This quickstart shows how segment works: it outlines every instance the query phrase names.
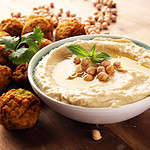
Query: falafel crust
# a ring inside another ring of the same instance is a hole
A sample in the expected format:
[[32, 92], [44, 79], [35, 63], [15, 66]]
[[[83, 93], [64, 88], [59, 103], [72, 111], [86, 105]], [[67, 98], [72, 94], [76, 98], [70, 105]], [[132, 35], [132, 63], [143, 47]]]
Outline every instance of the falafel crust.
[[6, 32], [10, 34], [12, 36], [17, 36], [21, 35], [22, 30], [23, 28], [23, 24], [19, 19], [13, 18], [8, 18], [10, 19], [5, 19], [1, 21], [0, 26], [1, 30]]
[[40, 113], [40, 100], [33, 94], [30, 91], [22, 89], [12, 89], [5, 93], [0, 97], [0, 122], [5, 128], [13, 130], [18, 129], [24, 129], [33, 127], [37, 121]]
[[22, 85], [26, 85], [24, 84], [28, 83], [28, 75], [27, 74], [28, 64], [22, 64], [18, 65], [12, 75], [12, 78], [17, 84]]
[[10, 82], [11, 73], [11, 69], [9, 67], [0, 65], [0, 93], [1, 93], [6, 89]]
[[67, 20], [63, 22], [57, 26], [55, 36], [55, 40], [59, 40], [70, 37], [79, 35], [83, 35], [85, 34], [84, 25], [82, 24], [77, 20]]
[[[51, 33], [52, 33], [54, 26], [54, 22], [50, 19], [47, 18], [43, 16], [33, 15], [29, 16], [26, 20], [26, 22], [23, 28], [22, 35], [30, 32], [34, 32], [33, 31], [36, 26], [39, 26], [42, 31], [44, 34], [44, 36], [50, 32]], [[51, 40], [52, 38], [53, 37], [49, 37], [48, 35], [48, 39]]]
[[41, 45], [38, 47], [41, 49], [46, 46], [52, 43], [53, 42], [45, 38], [44, 37], [41, 41]]

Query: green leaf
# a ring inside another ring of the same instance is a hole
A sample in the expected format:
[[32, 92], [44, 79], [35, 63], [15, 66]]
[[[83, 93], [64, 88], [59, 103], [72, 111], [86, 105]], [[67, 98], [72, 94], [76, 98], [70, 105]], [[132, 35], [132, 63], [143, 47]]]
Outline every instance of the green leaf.
[[86, 57], [90, 54], [84, 49], [84, 48], [79, 45], [71, 45], [67, 47], [70, 51], [73, 51], [71, 52], [81, 58]]
[[16, 65], [20, 64], [24, 64], [29, 63], [30, 59], [34, 56], [35, 52], [34, 54], [33, 51], [28, 48], [21, 48], [19, 49], [18, 49], [14, 52], [9, 55], [10, 60], [15, 64], [18, 64]]
[[91, 61], [93, 61], [96, 49], [96, 45], [95, 43], [89, 52], [89, 57]]
[[93, 61], [97, 63], [101, 63], [103, 61], [107, 59], [110, 59], [111, 58], [107, 53], [103, 52], [98, 52], [100, 53], [96, 53], [94, 56]]
[[18, 37], [16, 38], [17, 37], [6, 36], [1, 38], [0, 39], [0, 44], [5, 44], [5, 51], [14, 50], [16, 49], [17, 45], [19, 42], [19, 38]]

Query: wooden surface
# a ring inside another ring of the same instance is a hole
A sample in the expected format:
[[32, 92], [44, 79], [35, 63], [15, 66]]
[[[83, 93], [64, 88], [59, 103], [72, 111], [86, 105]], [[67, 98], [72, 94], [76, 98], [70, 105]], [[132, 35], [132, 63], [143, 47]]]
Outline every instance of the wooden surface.
[[[42, 111], [38, 122], [34, 128], [29, 130], [21, 131], [9, 131], [0, 126], [0, 150], [150, 150], [150, 109], [137, 117], [130, 120], [124, 122], [111, 125], [100, 125], [99, 128], [101, 132], [103, 137], [100, 141], [96, 142], [91, 139], [91, 130], [97, 127], [94, 125], [80, 123], [66, 118], [52, 111], [46, 106], [43, 103]], [[117, 0], [119, 14], [117, 23], [112, 25], [110, 28], [111, 34], [119, 34], [132, 37], [132, 38], [143, 41], [143, 42], [150, 43], [150, 36], [149, 32], [150, 28], [150, 0]], [[1, 3], [0, 8], [0, 18], [6, 18], [11, 10], [22, 10], [25, 12], [29, 13], [34, 5], [38, 5], [41, 1], [28, 0], [24, 1], [18, 0], [6, 0]], [[67, 8], [69, 5], [73, 11], [79, 13], [85, 17], [88, 13], [90, 16], [90, 11], [94, 11], [94, 7], [92, 9], [90, 0], [54, 0], [58, 7], [63, 7]], [[91, 6], [91, 10], [87, 8]], [[48, 0], [43, 1], [45, 2], [45, 4]], [[81, 9], [76, 9], [79, 7]], [[85, 8], [82, 6], [86, 6]]]

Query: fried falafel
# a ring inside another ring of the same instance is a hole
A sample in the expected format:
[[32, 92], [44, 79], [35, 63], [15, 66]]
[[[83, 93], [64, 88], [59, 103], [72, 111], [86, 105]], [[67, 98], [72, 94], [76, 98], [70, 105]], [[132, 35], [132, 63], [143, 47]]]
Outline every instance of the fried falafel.
[[33, 94], [30, 91], [22, 89], [12, 89], [5, 93], [0, 97], [0, 122], [5, 128], [13, 130], [18, 129], [22, 129], [31, 128], [34, 126], [38, 119], [40, 112], [40, 100]]
[[10, 34], [4, 31], [0, 31], [0, 38], [6, 36], [10, 36]]
[[15, 51], [13, 50], [5, 51], [5, 45], [1, 44], [0, 45], [0, 65], [6, 65], [10, 67], [14, 66], [13, 65], [11, 61], [9, 59], [9, 55], [13, 52]]
[[38, 47], [41, 49], [46, 46], [52, 43], [53, 42], [45, 38], [44, 37], [41, 41], [41, 45]]
[[27, 76], [28, 72], [27, 74], [28, 64], [21, 64], [17, 66], [15, 70], [12, 74], [12, 78], [17, 84], [22, 85], [26, 85], [24, 84], [28, 83], [28, 74]]
[[51, 34], [51, 36], [46, 36], [46, 38], [49, 38], [47, 39], [52, 40], [52, 36], [51, 38], [53, 30], [53, 28], [54, 24], [52, 20], [45, 17], [44, 16], [32, 15], [33, 16], [29, 16], [26, 21], [26, 22], [23, 28], [22, 35], [27, 34], [25, 33], [33, 32], [34, 28], [37, 26], [39, 26], [42, 31], [44, 34], [45, 35], [49, 34], [47, 33]]
[[10, 19], [5, 19], [1, 21], [0, 26], [1, 30], [6, 32], [10, 34], [12, 36], [17, 36], [21, 35], [22, 30], [23, 28], [23, 24], [19, 19], [15, 18], [8, 18]]
[[0, 93], [1, 93], [6, 89], [10, 82], [11, 73], [11, 69], [9, 67], [0, 65]]
[[85, 34], [84, 25], [82, 24], [77, 20], [67, 20], [63, 22], [56, 27], [55, 40], [59, 40], [70, 37], [79, 35], [83, 35]]

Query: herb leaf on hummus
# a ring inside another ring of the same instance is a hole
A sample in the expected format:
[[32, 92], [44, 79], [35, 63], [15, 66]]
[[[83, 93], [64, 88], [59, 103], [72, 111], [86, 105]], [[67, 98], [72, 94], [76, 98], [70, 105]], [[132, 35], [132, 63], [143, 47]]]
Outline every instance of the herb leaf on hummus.
[[71, 45], [67, 47], [71, 52], [72, 50], [72, 53], [76, 55], [80, 58], [87, 57], [88, 55], [88, 51], [87, 51], [82, 47], [79, 45]]
[[105, 52], [96, 52], [96, 45], [95, 43], [89, 52], [82, 47], [83, 46], [77, 45], [71, 45], [67, 47], [71, 52], [72, 50], [72, 53], [76, 55], [80, 58], [89, 57], [90, 60], [95, 63], [100, 63], [105, 60], [108, 59], [112, 58], [109, 56], [111, 55], [109, 55]]

